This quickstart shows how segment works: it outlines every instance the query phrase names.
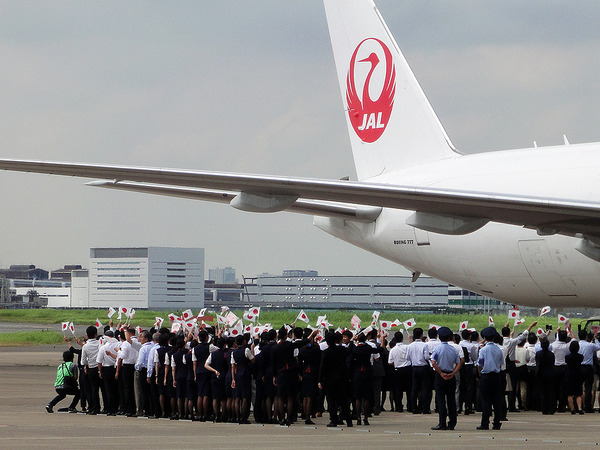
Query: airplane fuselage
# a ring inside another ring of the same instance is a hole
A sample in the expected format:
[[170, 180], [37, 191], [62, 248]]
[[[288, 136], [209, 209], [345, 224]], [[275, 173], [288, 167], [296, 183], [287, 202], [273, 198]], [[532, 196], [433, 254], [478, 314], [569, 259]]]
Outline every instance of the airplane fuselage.
[[[491, 222], [475, 232], [459, 236], [452, 236], [424, 231], [406, 224], [406, 219], [414, 212], [385, 208], [374, 223], [364, 224], [329, 218], [315, 218], [315, 225], [337, 237], [402, 265], [412, 271], [417, 271], [476, 292], [511, 303], [534, 306], [582, 306], [593, 307], [598, 304], [600, 289], [600, 263], [585, 256], [575, 249], [579, 238], [561, 235], [540, 236], [536, 231], [512, 225]], [[600, 197], [600, 144], [580, 144], [551, 147], [503, 151], [465, 155], [411, 167], [369, 180], [374, 182], [516, 194], [532, 196], [595, 201]]]

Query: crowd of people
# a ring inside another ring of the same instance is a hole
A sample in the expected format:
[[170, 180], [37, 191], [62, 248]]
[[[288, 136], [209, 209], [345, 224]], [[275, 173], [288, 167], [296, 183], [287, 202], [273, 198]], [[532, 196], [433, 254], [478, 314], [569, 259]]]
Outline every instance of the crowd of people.
[[129, 325], [105, 326], [101, 337], [96, 326], [88, 326], [85, 339], [72, 342], [65, 338], [68, 348], [63, 354], [63, 363], [58, 366], [55, 387], [57, 394], [45, 408], [51, 414], [59, 401], [72, 394], [71, 404], [58, 411], [78, 412], [77, 406], [89, 415], [103, 414], [249, 424], [252, 417], [255, 422], [288, 425], [301, 420], [308, 425], [328, 411], [330, 427], [366, 425], [388, 407], [390, 411], [423, 414], [438, 412], [439, 418], [435, 430], [455, 429], [458, 414], [482, 413], [480, 429], [489, 429], [492, 412], [494, 429], [500, 429], [509, 412], [536, 410], [548, 415], [569, 410], [573, 414], [592, 413], [598, 385], [597, 360], [600, 344], [594, 334], [583, 331], [577, 337], [568, 329], [539, 335], [530, 331], [536, 321], [516, 337], [508, 324], [499, 333], [491, 326], [480, 332], [465, 330], [458, 334], [445, 327], [426, 330], [416, 327], [410, 334], [405, 330], [388, 335], [378, 329], [333, 331], [287, 326], [262, 332], [259, 336], [243, 335], [229, 336], [227, 329], [208, 327], [195, 332], [172, 332], [166, 328], [137, 331]]

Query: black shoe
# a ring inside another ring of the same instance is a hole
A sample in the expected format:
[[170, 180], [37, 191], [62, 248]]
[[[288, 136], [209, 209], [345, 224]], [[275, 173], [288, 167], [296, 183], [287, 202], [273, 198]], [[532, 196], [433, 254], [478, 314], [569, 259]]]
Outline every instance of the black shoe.
[[446, 430], [448, 429], [447, 426], [439, 424], [431, 428], [431, 430]]
[[370, 424], [367, 417], [365, 417], [363, 423], [365, 426], [369, 426]]
[[48, 413], [52, 413], [54, 412], [52, 406], [48, 405], [45, 408]]
[[499, 419], [501, 422], [508, 421], [508, 419], [505, 415], [505, 417], [503, 417]]
[[327, 424], [327, 427], [334, 428], [332, 427], [337, 427], [337, 423], [335, 422], [331, 422]]
[[586, 414], [585, 413], [583, 410], [579, 410], [579, 414], [582, 415]]
[[77, 409], [74, 407], [69, 407], [67, 411], [69, 412], [67, 413], [78, 413]]
[[243, 419], [239, 421], [239, 424], [251, 424], [251, 422], [247, 419]]
[[360, 417], [358, 417], [357, 421], [357, 425], [360, 425], [358, 426], [362, 425], [362, 422]]
[[127, 412], [126, 417], [137, 417], [137, 415], [133, 413], [128, 413]]
[[353, 427], [353, 424], [351, 420], [347, 420], [349, 421], [346, 421], [346, 426], [349, 427]]
[[489, 425], [481, 425], [476, 428], [478, 430], [489, 430]]
[[97, 412], [95, 411], [89, 411], [88, 410], [87, 415], [97, 415]]
[[492, 429], [495, 430], [500, 430], [502, 425], [501, 421], [500, 423], [497, 423], [493, 424]]
[[306, 419], [305, 421], [305, 425], [313, 425], [316, 423], [314, 422], [310, 419]]
[[179, 416], [176, 414], [173, 415], [168, 419], [173, 420], [179, 420]]
[[453, 431], [455, 429], [455, 425], [449, 425], [448, 424], [447, 429]]
[[[111, 413], [107, 413], [107, 416], [114, 416], [118, 415], [114, 412], [109, 412]], [[159, 418], [157, 417], [151, 417], [154, 418]]]
[[517, 413], [521, 411], [520, 410], [515, 408], [511, 408], [513, 409], [509, 409], [508, 411], [513, 413]]
[[431, 410], [425, 410], [421, 413], [424, 414], [432, 414]]

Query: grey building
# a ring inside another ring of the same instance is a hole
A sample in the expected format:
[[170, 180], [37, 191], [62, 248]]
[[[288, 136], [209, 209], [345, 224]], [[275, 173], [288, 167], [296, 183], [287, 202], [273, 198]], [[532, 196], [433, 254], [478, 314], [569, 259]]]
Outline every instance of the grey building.
[[204, 306], [204, 248], [179, 248], [145, 247], [143, 248], [91, 248], [90, 253], [89, 284], [89, 306], [102, 308], [122, 305], [130, 307], [155, 309], [166, 308], [196, 308]]

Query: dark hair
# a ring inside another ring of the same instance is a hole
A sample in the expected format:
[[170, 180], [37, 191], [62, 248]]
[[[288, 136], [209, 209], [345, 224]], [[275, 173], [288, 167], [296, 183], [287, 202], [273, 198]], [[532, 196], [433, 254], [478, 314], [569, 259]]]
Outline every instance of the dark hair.
[[90, 340], [96, 338], [98, 331], [97, 333], [97, 328], [94, 326], [88, 326], [86, 329], [86, 334]]
[[569, 347], [570, 353], [578, 353], [580, 348], [579, 342], [576, 340], [572, 340], [570, 343]]
[[64, 362], [72, 362], [74, 358], [73, 354], [72, 352], [67, 350], [68, 351], [64, 351], [62, 357]]
[[562, 342], [566, 342], [567, 338], [568, 335], [566, 330], [562, 330], [562, 329], [558, 331], [558, 340]]
[[538, 338], [537, 339], [537, 335], [534, 333], [529, 333], [527, 338], [527, 342], [532, 345], [536, 343]]
[[548, 350], [549, 348], [550, 343], [548, 339], [546, 338], [547, 339], [542, 339], [541, 338], [540, 343], [542, 350]]
[[434, 339], [438, 337], [438, 334], [437, 329], [433, 328], [430, 328], [428, 331], [428, 336], [430, 339]]
[[413, 331], [413, 338], [414, 340], [421, 339], [423, 335], [423, 329], [419, 327], [415, 327]]
[[470, 338], [469, 336], [470, 341], [475, 342], [473, 341], [478, 341], [479, 337], [479, 332], [477, 331], [472, 331], [470, 334]]
[[208, 339], [208, 332], [204, 330], [203, 330], [199, 332], [198, 337], [199, 341], [203, 343], [207, 341]]
[[303, 336], [304, 330], [300, 327], [295, 327], [293, 330], [293, 332], [294, 338], [299, 339], [301, 339]]
[[404, 337], [403, 333], [400, 331], [398, 331], [394, 333], [394, 338], [395, 342], [402, 342]]
[[509, 337], [510, 335], [510, 328], [508, 327], [503, 327], [501, 330], [502, 336], [505, 337]]
[[470, 337], [471, 333], [472, 332], [467, 329], [466, 329], [461, 332], [462, 338], [464, 340], [468, 340]]

